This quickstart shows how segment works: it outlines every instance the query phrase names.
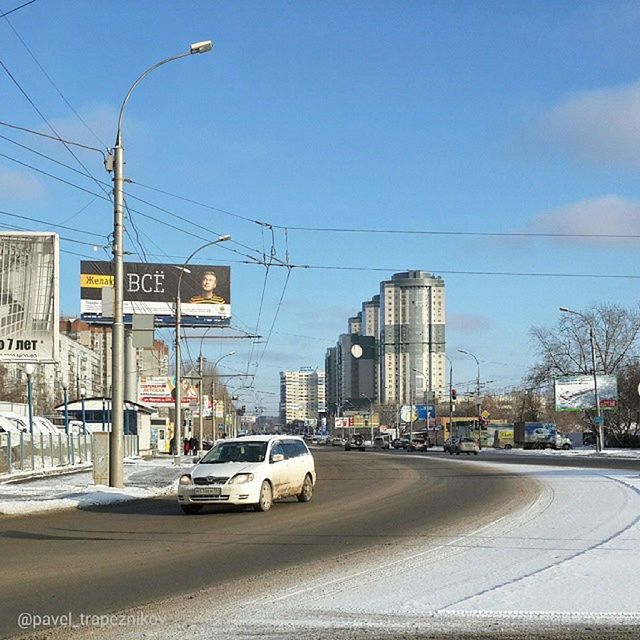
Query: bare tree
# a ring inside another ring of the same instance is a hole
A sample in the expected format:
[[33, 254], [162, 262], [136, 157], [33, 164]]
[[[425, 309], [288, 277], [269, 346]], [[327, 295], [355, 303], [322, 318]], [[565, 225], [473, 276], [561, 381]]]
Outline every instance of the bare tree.
[[[593, 367], [590, 340], [590, 326], [593, 330], [596, 356], [596, 373], [601, 374], [617, 374], [620, 386], [619, 395], [620, 411], [606, 413], [605, 419], [610, 441], [620, 445], [627, 441], [629, 433], [637, 429], [637, 411], [633, 413], [634, 399], [629, 396], [629, 387], [640, 382], [640, 369], [632, 364], [640, 333], [640, 311], [636, 309], [625, 309], [619, 305], [593, 305], [580, 314], [563, 314], [555, 328], [535, 327], [531, 328], [531, 336], [540, 358], [529, 373], [528, 384], [532, 387], [550, 386], [554, 378], [565, 375], [593, 374]], [[584, 425], [593, 429], [589, 413], [585, 412], [582, 418]]]

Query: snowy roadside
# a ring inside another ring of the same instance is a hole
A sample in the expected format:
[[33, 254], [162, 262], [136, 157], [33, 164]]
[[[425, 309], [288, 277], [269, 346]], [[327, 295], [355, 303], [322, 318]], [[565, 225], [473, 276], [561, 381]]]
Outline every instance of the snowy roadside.
[[[144, 628], [146, 638], [239, 639], [248, 637], [311, 638], [554, 638], [591, 639], [640, 637], [640, 473], [627, 471], [541, 466], [517, 467], [473, 460], [458, 463], [486, 466], [503, 473], [524, 475], [543, 485], [540, 494], [518, 511], [484, 526], [447, 537], [402, 537], [402, 544], [380, 545], [349, 555], [332, 558], [179, 597], [139, 608], [142, 613], [162, 615], [163, 625]], [[139, 629], [94, 629], [94, 637], [118, 640], [138, 637]], [[440, 464], [444, 459], [423, 457], [425, 464]], [[71, 635], [82, 637], [86, 634], [79, 630]]]
[[24, 515], [54, 510], [76, 508], [88, 508], [94, 506], [165, 495], [175, 492], [177, 477], [192, 465], [184, 462], [182, 467], [175, 467], [172, 459], [164, 458], [145, 460], [138, 458], [127, 458], [124, 467], [124, 488], [114, 488], [93, 484], [92, 474], [90, 470], [63, 475], [50, 475], [22, 482], [0, 483], [0, 515]]

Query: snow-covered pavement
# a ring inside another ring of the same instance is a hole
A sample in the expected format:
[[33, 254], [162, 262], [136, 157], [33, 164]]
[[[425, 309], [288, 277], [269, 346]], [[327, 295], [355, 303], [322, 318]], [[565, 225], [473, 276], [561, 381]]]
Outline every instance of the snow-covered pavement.
[[97, 505], [120, 502], [163, 495], [175, 491], [176, 479], [189, 467], [188, 460], [183, 462], [183, 467], [176, 467], [170, 458], [161, 458], [146, 460], [139, 458], [130, 458], [125, 461], [124, 470], [125, 487], [121, 489], [94, 485], [91, 471], [78, 472], [66, 475], [54, 475], [21, 482], [0, 483], [0, 514], [9, 515], [27, 514], [67, 508], [84, 508]]

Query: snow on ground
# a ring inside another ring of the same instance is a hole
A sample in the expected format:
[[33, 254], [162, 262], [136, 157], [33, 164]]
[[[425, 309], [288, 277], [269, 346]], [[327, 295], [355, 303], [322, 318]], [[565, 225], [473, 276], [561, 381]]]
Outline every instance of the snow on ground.
[[[138, 611], [162, 615], [163, 624], [144, 628], [146, 638], [235, 639], [250, 637], [309, 638], [414, 637], [445, 638], [640, 638], [640, 476], [637, 472], [539, 466], [517, 467], [473, 460], [458, 463], [484, 465], [511, 474], [520, 474], [540, 483], [541, 493], [521, 510], [480, 528], [441, 538], [403, 537], [401, 543], [374, 546], [345, 557], [333, 558], [172, 599], [144, 607]], [[140, 629], [100, 629], [99, 638], [123, 640], [138, 637]], [[425, 464], [440, 464], [442, 459], [424, 457]]]
[[184, 463], [182, 467], [173, 466], [173, 459], [163, 458], [144, 460], [140, 458], [127, 458], [124, 467], [124, 489], [93, 484], [92, 472], [88, 471], [63, 475], [48, 476], [23, 482], [0, 483], [0, 514], [15, 515], [70, 508], [85, 508], [102, 504], [114, 503], [143, 498], [148, 498], [175, 492], [177, 477], [192, 465]]

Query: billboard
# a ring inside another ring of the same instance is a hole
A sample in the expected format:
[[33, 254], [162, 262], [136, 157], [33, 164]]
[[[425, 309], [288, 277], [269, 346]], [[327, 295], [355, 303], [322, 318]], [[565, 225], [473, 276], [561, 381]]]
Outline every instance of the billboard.
[[50, 363], [58, 361], [59, 331], [59, 239], [57, 234], [32, 232], [6, 232], [0, 234], [0, 362]]
[[[592, 375], [577, 375], [575, 376], [565, 376], [554, 380], [555, 411], [577, 411], [595, 409], [594, 379]], [[613, 375], [597, 375], [597, 384], [600, 409], [605, 410], [617, 409], [618, 404], [617, 376]]]
[[[175, 402], [173, 394], [174, 384], [173, 379], [165, 376], [141, 376], [138, 382], [138, 403], [153, 407], [162, 407], [173, 406]], [[196, 388], [187, 380], [181, 380], [182, 388], [181, 405], [188, 408], [191, 402], [198, 402], [198, 393]]]
[[[182, 265], [155, 263], [142, 263], [124, 262], [124, 291], [123, 312], [128, 323], [133, 315], [155, 315], [155, 325], [166, 326], [175, 326], [174, 304], [181, 272], [180, 292], [181, 304], [181, 325], [186, 326], [211, 325], [229, 325], [231, 316], [230, 271], [229, 266], [214, 266], [190, 265], [184, 269]], [[81, 261], [80, 285], [81, 289], [81, 319], [89, 323], [111, 322], [110, 313], [107, 309], [103, 317], [103, 288], [113, 286], [113, 263], [109, 261]]]

